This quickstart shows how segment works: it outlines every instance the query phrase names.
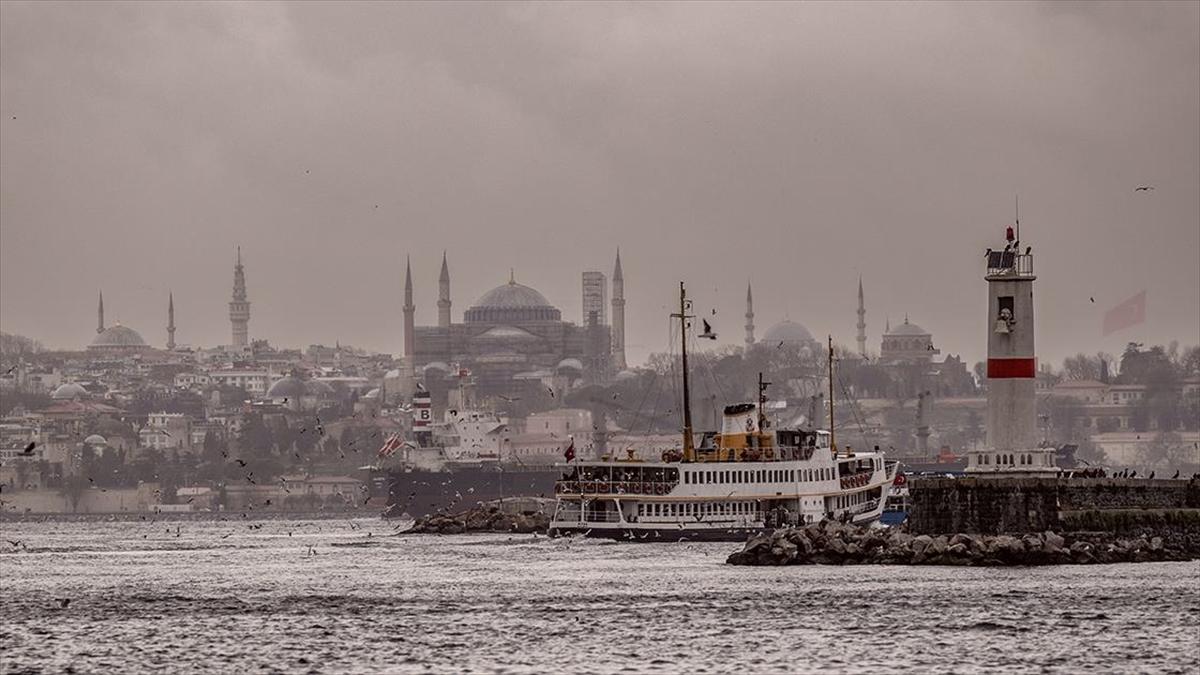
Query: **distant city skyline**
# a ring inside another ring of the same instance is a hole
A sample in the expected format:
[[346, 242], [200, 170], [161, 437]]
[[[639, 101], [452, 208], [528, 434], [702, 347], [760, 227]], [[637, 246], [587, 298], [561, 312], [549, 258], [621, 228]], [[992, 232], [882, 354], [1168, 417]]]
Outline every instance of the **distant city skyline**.
[[[746, 282], [752, 281], [758, 331], [788, 317], [851, 348], [856, 345], [858, 278], [865, 288], [867, 348], [877, 352], [884, 323], [909, 317], [932, 332], [939, 348], [973, 362], [984, 358], [982, 252], [1013, 219], [1013, 196], [1020, 194], [1023, 235], [1038, 253], [1039, 359], [1057, 364], [1075, 352], [1119, 352], [1127, 341], [1200, 343], [1200, 83], [1196, 4], [830, 5], [817, 4], [593, 6], [578, 7], [273, 4], [115, 5], [2, 4], [0, 32], [0, 329], [63, 348], [82, 348], [92, 334], [96, 295], [103, 288], [109, 321], [135, 327], [153, 346], [165, 345], [167, 297], [173, 293], [178, 344], [213, 346], [229, 342], [230, 266], [242, 246], [253, 310], [250, 335], [284, 345], [345, 344], [401, 355], [404, 259], [419, 279], [436, 278], [443, 249], [455, 260], [455, 321], [478, 296], [515, 273], [578, 324], [581, 269], [606, 269], [618, 245], [625, 263], [627, 354], [632, 365], [667, 347], [667, 313], [681, 278], [726, 345], [742, 344]], [[1103, 336], [1103, 313], [1145, 289], [1145, 322]], [[421, 283], [415, 301], [418, 324], [437, 319], [437, 287]], [[677, 43], [658, 40], [667, 26], [683, 24]]]

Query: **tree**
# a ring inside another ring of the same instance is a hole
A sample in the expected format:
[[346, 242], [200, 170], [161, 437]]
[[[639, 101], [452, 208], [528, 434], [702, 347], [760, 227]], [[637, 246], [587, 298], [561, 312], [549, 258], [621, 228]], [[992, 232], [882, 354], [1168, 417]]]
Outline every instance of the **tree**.
[[1068, 357], [1063, 361], [1063, 371], [1067, 380], [1101, 380], [1101, 360], [1098, 355], [1094, 356], [1079, 353], [1074, 356]]
[[249, 455], [264, 456], [270, 453], [275, 445], [275, 440], [271, 431], [266, 425], [260, 415], [247, 415], [239, 434], [239, 452]]
[[1142, 460], [1147, 464], [1153, 466], [1180, 467], [1185, 464], [1189, 463], [1187, 448], [1179, 434], [1173, 431], [1160, 431], [1141, 449]]

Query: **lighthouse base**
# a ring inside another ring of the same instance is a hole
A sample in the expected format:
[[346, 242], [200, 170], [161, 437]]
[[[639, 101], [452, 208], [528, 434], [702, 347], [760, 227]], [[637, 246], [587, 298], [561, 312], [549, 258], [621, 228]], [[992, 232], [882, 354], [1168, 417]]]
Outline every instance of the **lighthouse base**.
[[1019, 450], [1008, 450], [986, 449], [967, 452], [967, 465], [964, 471], [968, 475], [978, 477], [1054, 477], [1061, 471], [1056, 464], [1056, 449], [1052, 448], [1035, 448]]

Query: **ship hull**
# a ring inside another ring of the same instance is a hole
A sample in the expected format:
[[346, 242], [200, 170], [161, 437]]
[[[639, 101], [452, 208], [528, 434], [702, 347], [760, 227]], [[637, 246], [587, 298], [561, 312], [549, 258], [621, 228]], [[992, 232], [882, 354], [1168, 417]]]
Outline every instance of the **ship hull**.
[[700, 541], [709, 542], [743, 542], [755, 535], [774, 532], [774, 528], [715, 528], [682, 530], [676, 527], [640, 528], [609, 528], [581, 526], [560, 526], [550, 529], [550, 536], [581, 536], [611, 540], [649, 543], [656, 542]]
[[554, 494], [554, 484], [558, 474], [553, 467], [537, 468], [524, 467], [516, 469], [489, 467], [466, 467], [443, 471], [413, 470], [379, 470], [372, 472], [370, 481], [371, 497], [386, 504], [383, 516], [417, 518], [431, 514], [465, 510], [484, 502], [516, 497], [543, 497]]

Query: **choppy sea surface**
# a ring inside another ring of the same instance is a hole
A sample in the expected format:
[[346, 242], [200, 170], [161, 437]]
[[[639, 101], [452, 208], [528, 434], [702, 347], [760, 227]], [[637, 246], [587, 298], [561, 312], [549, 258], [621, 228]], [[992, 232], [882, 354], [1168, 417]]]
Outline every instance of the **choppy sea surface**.
[[1015, 569], [853, 566], [764, 568], [728, 567], [724, 558], [738, 545], [714, 543], [619, 543], [513, 535], [395, 536], [394, 523], [364, 520], [0, 523], [0, 672], [214, 672], [655, 673], [804, 672], [1137, 672], [1192, 673], [1200, 672], [1200, 562]]

